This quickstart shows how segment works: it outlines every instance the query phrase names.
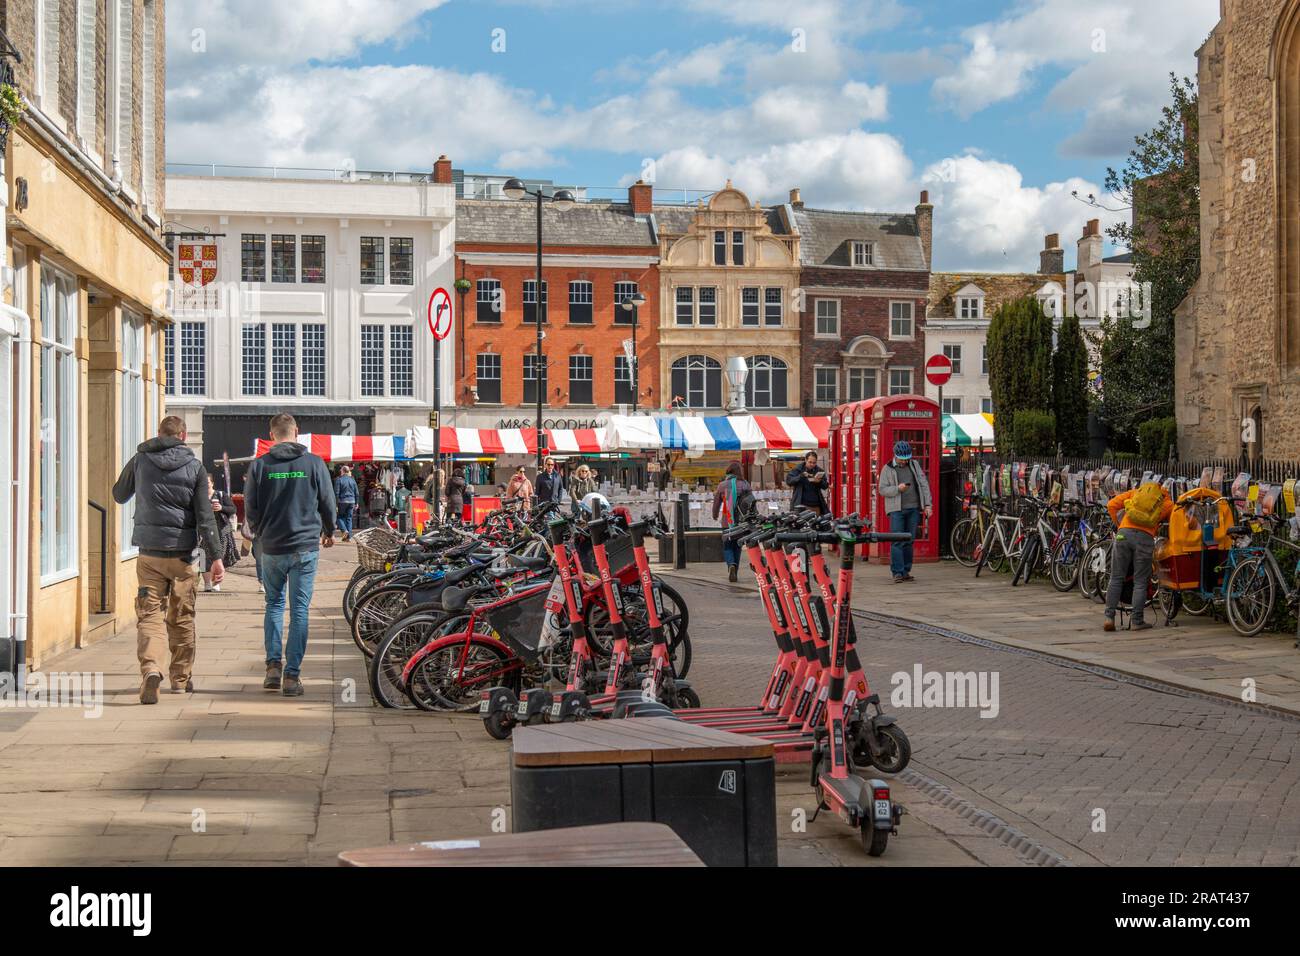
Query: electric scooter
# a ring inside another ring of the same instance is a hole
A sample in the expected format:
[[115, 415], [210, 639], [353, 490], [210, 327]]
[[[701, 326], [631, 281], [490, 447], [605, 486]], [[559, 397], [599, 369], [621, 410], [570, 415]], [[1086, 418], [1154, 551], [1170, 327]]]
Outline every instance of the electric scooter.
[[832, 632], [830, 695], [827, 704], [825, 725], [817, 730], [811, 770], [811, 783], [818, 798], [818, 810], [831, 809], [850, 826], [859, 829], [864, 848], [870, 856], [879, 856], [885, 852], [890, 834], [896, 834], [903, 808], [892, 801], [889, 785], [882, 779], [865, 777], [856, 770], [848, 745], [851, 729], [843, 704], [848, 635], [851, 627], [851, 597], [855, 556], [858, 545], [911, 539], [907, 533], [879, 533], [867, 531], [859, 523], [838, 523], [835, 533], [819, 533], [818, 542], [839, 544], [840, 566], [837, 587], [838, 600]]

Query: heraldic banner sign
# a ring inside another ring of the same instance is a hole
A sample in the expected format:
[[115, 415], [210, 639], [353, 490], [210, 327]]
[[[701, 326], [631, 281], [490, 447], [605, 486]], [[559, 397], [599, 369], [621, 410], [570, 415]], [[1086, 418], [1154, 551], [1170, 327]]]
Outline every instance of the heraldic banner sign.
[[176, 293], [176, 307], [178, 311], [200, 311], [216, 307], [216, 288], [214, 284], [218, 274], [218, 248], [215, 242], [187, 242], [178, 244], [176, 269], [179, 281]]

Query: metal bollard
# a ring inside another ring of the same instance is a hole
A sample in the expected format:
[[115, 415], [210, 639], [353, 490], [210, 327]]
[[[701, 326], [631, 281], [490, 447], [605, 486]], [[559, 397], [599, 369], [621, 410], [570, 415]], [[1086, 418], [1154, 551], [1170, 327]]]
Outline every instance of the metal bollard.
[[683, 571], [686, 567], [686, 541], [685, 536], [688, 508], [688, 497], [683, 493], [676, 502], [676, 516], [674, 534], [674, 569]]

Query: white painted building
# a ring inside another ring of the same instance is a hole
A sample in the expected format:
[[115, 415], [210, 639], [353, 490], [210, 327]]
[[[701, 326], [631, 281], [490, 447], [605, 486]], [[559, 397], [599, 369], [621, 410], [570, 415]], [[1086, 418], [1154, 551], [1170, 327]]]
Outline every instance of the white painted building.
[[942, 353], [953, 362], [953, 375], [940, 394], [938, 387], [926, 383], [926, 396], [942, 401], [943, 411], [950, 414], [994, 413], [988, 373], [986, 344], [989, 321], [1003, 303], [1030, 295], [1037, 297], [1059, 325], [1068, 301], [1079, 319], [1095, 365], [1098, 358], [1090, 334], [1099, 331], [1103, 317], [1117, 317], [1135, 301], [1131, 259], [1127, 254], [1103, 258], [1103, 240], [1098, 219], [1087, 222], [1077, 243], [1076, 272], [1064, 272], [1064, 255], [1056, 234], [1046, 236], [1038, 273], [932, 273], [926, 327], [926, 357]]
[[[413, 425], [427, 425], [433, 398], [434, 341], [427, 324], [426, 306], [435, 288], [446, 288], [454, 304], [455, 189], [450, 180], [450, 162], [442, 158], [431, 175], [289, 179], [252, 176], [169, 176], [166, 188], [167, 227], [175, 258], [170, 293], [175, 324], [164, 346], [168, 411], [186, 418], [191, 441], [209, 463], [228, 451], [232, 458], [251, 454], [254, 438], [265, 437], [269, 416], [282, 410], [295, 414], [304, 433], [402, 434]], [[453, 405], [454, 335], [442, 342], [441, 369], [443, 403]], [[204, 285], [190, 266], [208, 267], [214, 254], [216, 275]]]

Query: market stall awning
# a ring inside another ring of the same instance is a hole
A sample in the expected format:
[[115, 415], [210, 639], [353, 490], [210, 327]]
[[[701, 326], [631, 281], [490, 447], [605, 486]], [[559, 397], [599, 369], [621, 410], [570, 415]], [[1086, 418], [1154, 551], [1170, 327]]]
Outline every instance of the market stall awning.
[[829, 417], [758, 416], [735, 415], [731, 416], [612, 416], [606, 432], [607, 450], [661, 449], [703, 451], [780, 450], [824, 447], [828, 445]]
[[[443, 428], [440, 433], [441, 454], [496, 455], [536, 455], [535, 429], [499, 429]], [[560, 454], [598, 453], [604, 451], [604, 429], [546, 429], [548, 452]], [[408, 431], [408, 446], [414, 454], [433, 455], [433, 429], [426, 426], [417, 426]]]
[[[545, 429], [548, 452], [561, 455], [660, 449], [699, 451], [782, 450], [828, 447], [829, 417], [757, 416], [614, 416], [605, 429]], [[495, 455], [536, 455], [535, 429], [500, 429], [442, 428], [441, 433], [442, 454]], [[408, 431], [406, 447], [410, 455], [431, 455], [433, 451], [433, 429], [419, 425]]]
[[942, 438], [945, 446], [978, 446], [982, 444], [986, 447], [993, 448], [994, 442], [993, 415], [985, 413], [978, 414], [944, 414], [942, 418]]
[[[381, 461], [408, 460], [413, 457], [405, 435], [365, 436], [300, 434], [297, 441], [326, 461]], [[256, 458], [266, 454], [275, 443], [267, 439], [257, 439], [255, 450]]]

